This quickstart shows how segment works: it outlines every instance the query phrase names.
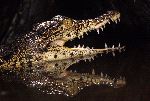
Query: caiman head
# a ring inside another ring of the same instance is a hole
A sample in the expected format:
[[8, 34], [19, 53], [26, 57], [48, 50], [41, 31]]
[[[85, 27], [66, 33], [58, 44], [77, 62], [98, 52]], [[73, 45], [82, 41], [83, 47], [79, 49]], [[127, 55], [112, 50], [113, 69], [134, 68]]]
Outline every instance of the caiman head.
[[109, 48], [106, 43], [104, 49], [95, 49], [87, 47], [80, 46], [71, 48], [65, 46], [66, 41], [74, 40], [75, 38], [79, 38], [85, 36], [83, 35], [92, 30], [97, 30], [97, 31], [99, 35], [99, 29], [103, 30], [103, 29], [107, 23], [120, 21], [120, 13], [116, 11], [108, 11], [107, 13], [103, 15], [93, 19], [81, 20], [77, 20], [69, 18], [64, 16], [58, 15], [52, 18], [51, 21], [47, 21], [42, 23], [40, 23], [35, 27], [34, 28], [35, 32], [40, 32], [43, 37], [39, 39], [38, 39], [41, 43], [43, 47], [46, 45], [47, 50], [42, 52], [40, 55], [41, 62], [37, 61], [35, 65], [34, 64], [33, 73], [29, 73], [25, 71], [23, 78], [26, 78], [25, 81], [26, 84], [31, 87], [35, 87], [39, 90], [43, 92], [45, 92], [49, 94], [63, 94], [69, 96], [73, 96], [80, 92], [82, 89], [88, 86], [97, 85], [104, 85], [111, 86], [115, 88], [121, 87], [125, 85], [126, 83], [125, 78], [120, 77], [119, 79], [114, 78], [114, 79], [110, 77], [107, 75], [104, 76], [102, 72], [99, 76], [99, 74], [95, 74], [95, 70], [93, 69], [92, 68], [92, 73], [79, 73], [76, 71], [73, 72], [68, 70], [69, 67], [74, 64], [80, 62], [78, 61], [84, 60], [84, 61], [93, 59], [95, 55], [100, 54], [111, 52], [112, 52], [114, 56], [116, 50], [120, 51], [125, 48], [119, 45], [118, 47], [113, 46], [112, 48]]
[[[49, 43], [47, 45], [48, 51], [43, 54], [42, 53], [43, 60], [49, 61], [66, 59], [70, 58], [81, 57], [88, 55], [95, 55], [99, 53], [112, 52], [113, 52], [114, 55], [114, 51], [118, 50], [120, 51], [125, 47], [120, 47], [120, 43], [118, 47], [114, 47], [114, 46], [111, 48], [107, 47], [107, 44], [105, 44], [105, 48], [103, 49], [91, 49], [88, 47], [85, 48], [83, 45], [81, 48], [80, 44], [78, 47], [69, 48], [64, 46], [65, 42], [72, 40], [76, 38], [79, 38], [84, 36], [84, 34], [88, 34], [87, 32], [91, 31], [92, 30], [97, 30], [98, 34], [100, 33], [99, 30], [99, 29], [103, 30], [103, 29], [107, 23], [110, 24], [110, 22], [115, 22], [120, 21], [120, 13], [116, 11], [108, 11], [107, 13], [102, 15], [98, 17], [93, 19], [81, 20], [77, 20], [69, 18], [64, 16], [58, 15], [54, 17], [53, 17], [51, 21], [44, 22], [37, 25], [34, 29], [36, 31], [40, 32], [42, 31], [42, 39], [39, 40], [49, 40], [45, 42]], [[43, 31], [41, 30], [44, 30], [44, 33]]]
[[92, 69], [92, 74], [72, 72], [66, 69], [72, 65], [79, 62], [81, 60], [92, 60], [95, 55], [100, 54], [111, 52], [115, 55], [114, 53], [116, 50], [120, 51], [125, 48], [120, 46], [116, 47], [114, 45], [110, 48], [105, 43], [105, 48], [101, 49], [95, 49], [87, 47], [80, 46], [71, 48], [65, 46], [64, 44], [68, 41], [78, 38], [83, 37], [88, 32], [92, 30], [97, 30], [99, 35], [99, 29], [103, 30], [103, 29], [107, 23], [120, 21], [120, 13], [116, 11], [108, 11], [107, 13], [93, 19], [81, 20], [77, 20], [69, 18], [64, 16], [58, 15], [54, 17], [49, 21], [44, 22], [40, 23], [34, 27], [32, 32], [28, 33], [19, 40], [15, 47], [18, 47], [18, 52], [14, 53], [9, 61], [4, 62], [0, 67], [8, 67], [12, 69], [21, 67], [23, 70], [19, 72], [21, 76], [25, 82], [28, 86], [35, 87], [44, 92], [51, 94], [64, 94], [70, 96], [76, 95], [77, 93], [85, 87], [95, 85], [105, 85], [112, 86], [116, 88], [124, 86], [126, 83], [124, 78], [112, 79], [106, 75], [104, 76], [102, 72], [100, 75], [96, 75], [94, 69]]

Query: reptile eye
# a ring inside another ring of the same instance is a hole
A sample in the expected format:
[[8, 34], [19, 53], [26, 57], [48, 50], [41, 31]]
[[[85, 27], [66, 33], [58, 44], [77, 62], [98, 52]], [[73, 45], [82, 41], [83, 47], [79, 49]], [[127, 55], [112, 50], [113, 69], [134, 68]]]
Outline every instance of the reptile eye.
[[63, 21], [63, 25], [65, 25], [65, 27], [71, 27], [73, 25], [73, 21], [71, 19], [67, 19]]

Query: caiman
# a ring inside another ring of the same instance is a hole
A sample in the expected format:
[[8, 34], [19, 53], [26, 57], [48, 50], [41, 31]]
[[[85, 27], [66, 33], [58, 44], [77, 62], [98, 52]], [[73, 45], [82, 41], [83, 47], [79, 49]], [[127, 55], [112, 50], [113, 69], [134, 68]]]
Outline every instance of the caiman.
[[39, 23], [34, 26], [32, 31], [22, 36], [17, 37], [11, 44], [3, 46], [0, 51], [0, 67], [2, 70], [19, 71], [21, 78], [26, 85], [32, 87], [38, 88], [39, 90], [48, 94], [63, 94], [68, 96], [72, 96], [77, 94], [80, 90], [87, 86], [96, 85], [104, 85], [111, 86], [116, 88], [124, 86], [126, 82], [124, 78], [115, 79], [111, 78], [107, 75], [102, 74], [95, 74], [95, 70], [93, 68], [91, 73], [77, 73], [76, 71], [72, 72], [73, 71], [68, 71], [68, 67], [69, 67], [73, 64], [77, 63], [81, 60], [90, 60], [94, 58], [98, 54], [102, 54], [112, 52], [114, 56], [116, 51], [120, 52], [124, 50], [125, 46], [120, 46], [120, 43], [117, 47], [113, 46], [109, 48], [105, 42], [105, 48], [101, 49], [97, 49], [81, 46], [79, 45], [75, 47], [70, 48], [64, 45], [67, 41], [71, 41], [77, 38], [83, 38], [85, 34], [93, 30], [96, 30], [100, 34], [100, 28], [102, 31], [106, 24], [110, 24], [112, 22], [116, 23], [120, 21], [120, 13], [116, 11], [107, 11], [106, 13], [100, 16], [93, 19], [79, 20], [72, 19], [68, 17], [58, 15], [54, 17], [49, 21]]

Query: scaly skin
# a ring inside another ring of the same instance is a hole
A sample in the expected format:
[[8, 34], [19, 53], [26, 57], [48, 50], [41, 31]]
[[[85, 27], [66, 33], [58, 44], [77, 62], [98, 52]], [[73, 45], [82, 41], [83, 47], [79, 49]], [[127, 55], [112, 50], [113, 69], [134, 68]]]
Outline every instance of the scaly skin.
[[3, 48], [0, 53], [1, 57], [1, 63], [0, 68], [7, 70], [13, 70], [17, 71], [22, 70], [20, 74], [23, 79], [28, 86], [36, 87], [44, 92], [51, 94], [63, 94], [71, 96], [75, 95], [83, 88], [87, 86], [103, 84], [106, 85], [116, 87], [116, 88], [125, 85], [125, 79], [119, 78], [121, 79], [111, 79], [106, 75], [105, 77], [101, 72], [101, 75], [95, 75], [95, 71], [93, 69], [91, 74], [83, 74], [67, 71], [67, 69], [69, 66], [78, 62], [81, 60], [91, 59], [98, 54], [101, 54], [111, 52], [115, 55], [114, 52], [118, 50], [119, 52], [125, 48], [120, 46], [116, 47], [109, 48], [106, 43], [104, 49], [94, 49], [89, 47], [85, 48], [80, 46], [72, 48], [64, 47], [65, 42], [78, 38], [83, 37], [84, 34], [87, 34], [88, 31], [95, 30], [99, 33], [99, 28], [103, 29], [105, 25], [111, 21], [115, 22], [120, 21], [120, 13], [115, 11], [108, 11], [107, 13], [94, 19], [82, 20], [76, 20], [66, 17], [58, 15], [54, 17], [49, 21], [43, 22], [36, 25], [33, 29], [33, 31], [23, 36], [19, 37], [8, 47], [12, 47], [7, 52], [7, 48]]

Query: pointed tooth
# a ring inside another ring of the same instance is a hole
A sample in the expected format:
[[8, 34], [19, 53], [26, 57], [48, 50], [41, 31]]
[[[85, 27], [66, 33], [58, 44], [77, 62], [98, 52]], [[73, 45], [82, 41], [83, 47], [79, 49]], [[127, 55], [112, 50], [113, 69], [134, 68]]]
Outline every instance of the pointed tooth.
[[120, 18], [118, 18], [118, 22], [120, 22]]
[[107, 44], [105, 42], [105, 49], [108, 48]]
[[79, 43], [78, 48], [80, 48], [81, 47]]
[[93, 60], [94, 60], [94, 57], [90, 58]]
[[96, 70], [92, 69], [92, 74], [95, 75], [95, 71]]
[[106, 73], [105, 78], [108, 78], [108, 75]]
[[121, 48], [119, 47], [121, 46], [119, 42], [118, 48]]
[[112, 55], [115, 56], [115, 52], [112, 52]]
[[101, 57], [103, 55], [101, 52]]
[[117, 20], [115, 20], [116, 25], [117, 24]]
[[84, 48], [84, 45], [81, 47]]
[[114, 22], [114, 21], [111, 17], [111, 21]]
[[105, 25], [103, 25], [103, 28], [105, 28]]
[[112, 47], [114, 50], [114, 45]]
[[99, 28], [96, 29], [98, 34], [100, 33], [99, 30]]
[[89, 59], [88, 59], [90, 63], [91, 61], [90, 57]]
[[88, 47], [86, 47], [86, 49], [91, 49]]
[[82, 34], [81, 38], [85, 37], [83, 36]]
[[120, 53], [121, 53], [121, 46], [119, 42], [118, 48]]
[[76, 69], [75, 71], [74, 69], [74, 73], [77, 73]]
[[103, 73], [101, 72], [100, 76], [101, 74], [101, 77], [103, 77]]
[[108, 24], [110, 24], [110, 21], [108, 21]]
[[117, 79], [114, 78], [111, 80], [115, 81]]
[[102, 32], [103, 31], [103, 27], [101, 27]]

